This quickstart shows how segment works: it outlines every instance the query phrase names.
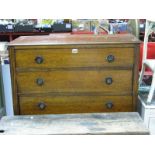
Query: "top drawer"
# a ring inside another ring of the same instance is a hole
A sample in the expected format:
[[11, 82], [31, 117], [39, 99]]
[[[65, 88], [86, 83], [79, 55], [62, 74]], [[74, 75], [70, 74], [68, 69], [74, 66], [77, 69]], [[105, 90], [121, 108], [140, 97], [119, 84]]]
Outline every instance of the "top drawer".
[[115, 66], [132, 66], [133, 62], [134, 54], [134, 49], [132, 48], [73, 48], [59, 48], [61, 49], [55, 48], [38, 49], [40, 48], [36, 49], [30, 49], [16, 50], [16, 67], [23, 68], [55, 68], [76, 67], [94, 67]]

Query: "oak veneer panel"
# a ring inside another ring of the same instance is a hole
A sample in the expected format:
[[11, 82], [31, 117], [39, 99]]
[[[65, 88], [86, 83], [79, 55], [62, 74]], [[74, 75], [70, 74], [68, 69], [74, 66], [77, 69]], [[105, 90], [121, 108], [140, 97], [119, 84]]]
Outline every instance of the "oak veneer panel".
[[77, 35], [63, 34], [65, 35], [59, 34], [51, 34], [53, 35], [41, 36], [24, 36], [20, 37], [17, 39], [13, 40], [10, 44], [10, 46], [24, 46], [39, 45], [37, 46], [44, 45], [77, 45], [82, 44], [89, 45], [106, 44], [139, 44], [140, 42], [134, 35], [128, 34], [123, 34], [105, 35]]
[[[70, 71], [62, 71], [42, 72], [25, 72], [17, 73], [17, 78], [18, 92], [21, 93], [30, 93], [34, 92], [38, 93], [49, 92], [98, 92], [109, 93], [124, 92], [131, 93], [132, 89], [132, 70], [106, 70], [108, 71], [102, 70], [72, 70]], [[111, 85], [106, 84], [105, 79], [109, 77], [111, 77], [113, 81]], [[37, 78], [43, 79], [44, 83], [41, 86], [36, 83]]]
[[[47, 114], [54, 113], [52, 114], [69, 113], [85, 113], [85, 111], [92, 113], [93, 112], [116, 112], [121, 111], [119, 112], [128, 111], [133, 111], [132, 98], [132, 96], [54, 96], [52, 97], [48, 96], [44, 97], [44, 96], [37, 97], [33, 96], [34, 97], [19, 97], [20, 105], [20, 114], [24, 115], [29, 114]], [[46, 105], [45, 109], [40, 109], [38, 105], [41, 101], [42, 102]], [[107, 102], [112, 102], [113, 106], [111, 109], [108, 109], [106, 105]]]
[[[59, 48], [51, 49], [39, 49], [20, 50], [16, 50], [16, 67], [19, 68], [55, 68], [76, 67], [95, 67], [116, 66], [131, 66], [133, 65], [134, 55], [134, 48], [85, 48], [80, 47], [82, 48], [76, 48], [74, 49], [78, 49], [78, 53], [72, 53], [72, 48], [64, 49]], [[37, 56], [41, 56], [43, 58], [43, 62], [41, 64], [37, 64], [35, 60]], [[107, 60], [107, 56], [110, 56], [108, 55], [113, 55], [114, 57], [114, 61], [110, 63]]]

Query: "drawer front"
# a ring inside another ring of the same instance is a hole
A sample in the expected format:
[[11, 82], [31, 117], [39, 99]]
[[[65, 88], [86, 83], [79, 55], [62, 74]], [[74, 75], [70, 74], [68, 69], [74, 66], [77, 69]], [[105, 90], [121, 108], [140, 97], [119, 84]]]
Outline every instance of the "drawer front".
[[80, 70], [60, 71], [56, 70], [58, 71], [46, 72], [23, 72], [17, 73], [17, 78], [18, 92], [21, 93], [30, 93], [32, 92], [36, 93], [51, 92], [94, 92], [113, 93], [119, 93], [121, 92], [126, 93], [130, 93], [131, 95], [132, 87], [132, 70], [101, 70]]
[[33, 114], [54, 114], [73, 113], [81, 113], [100, 112], [120, 112], [133, 111], [132, 101], [132, 97], [130, 96], [55, 96], [51, 97], [45, 96], [43, 97], [19, 97], [20, 105], [20, 114], [24, 115]]
[[134, 49], [132, 48], [83, 48], [75, 49], [69, 48], [67, 49], [38, 49], [20, 50], [16, 50], [16, 67], [19, 68], [54, 68], [75, 67], [95, 67], [114, 66], [132, 66], [133, 62], [134, 54]]

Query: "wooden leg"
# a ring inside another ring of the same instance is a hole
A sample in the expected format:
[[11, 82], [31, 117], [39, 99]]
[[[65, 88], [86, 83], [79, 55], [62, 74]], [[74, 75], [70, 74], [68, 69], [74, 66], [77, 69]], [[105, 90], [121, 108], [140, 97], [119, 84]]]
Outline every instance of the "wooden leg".
[[139, 82], [139, 88], [142, 82], [145, 70], [145, 66], [146, 65], [142, 64], [142, 68], [140, 73]]
[[155, 72], [154, 72], [152, 77], [152, 81], [151, 86], [147, 100], [147, 103], [150, 104], [152, 100], [153, 96], [155, 92]]

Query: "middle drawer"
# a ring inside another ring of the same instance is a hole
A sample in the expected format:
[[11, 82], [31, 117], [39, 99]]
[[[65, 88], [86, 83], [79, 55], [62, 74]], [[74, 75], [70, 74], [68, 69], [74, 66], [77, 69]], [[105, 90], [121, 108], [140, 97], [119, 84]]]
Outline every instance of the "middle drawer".
[[132, 89], [132, 70], [55, 70], [57, 71], [45, 72], [47, 71], [41, 72], [18, 72], [17, 75], [17, 79], [18, 93], [30, 93], [35, 92], [33, 93], [60, 92], [93, 92], [114, 93], [121, 93], [119, 92], [127, 93], [131, 93]]

